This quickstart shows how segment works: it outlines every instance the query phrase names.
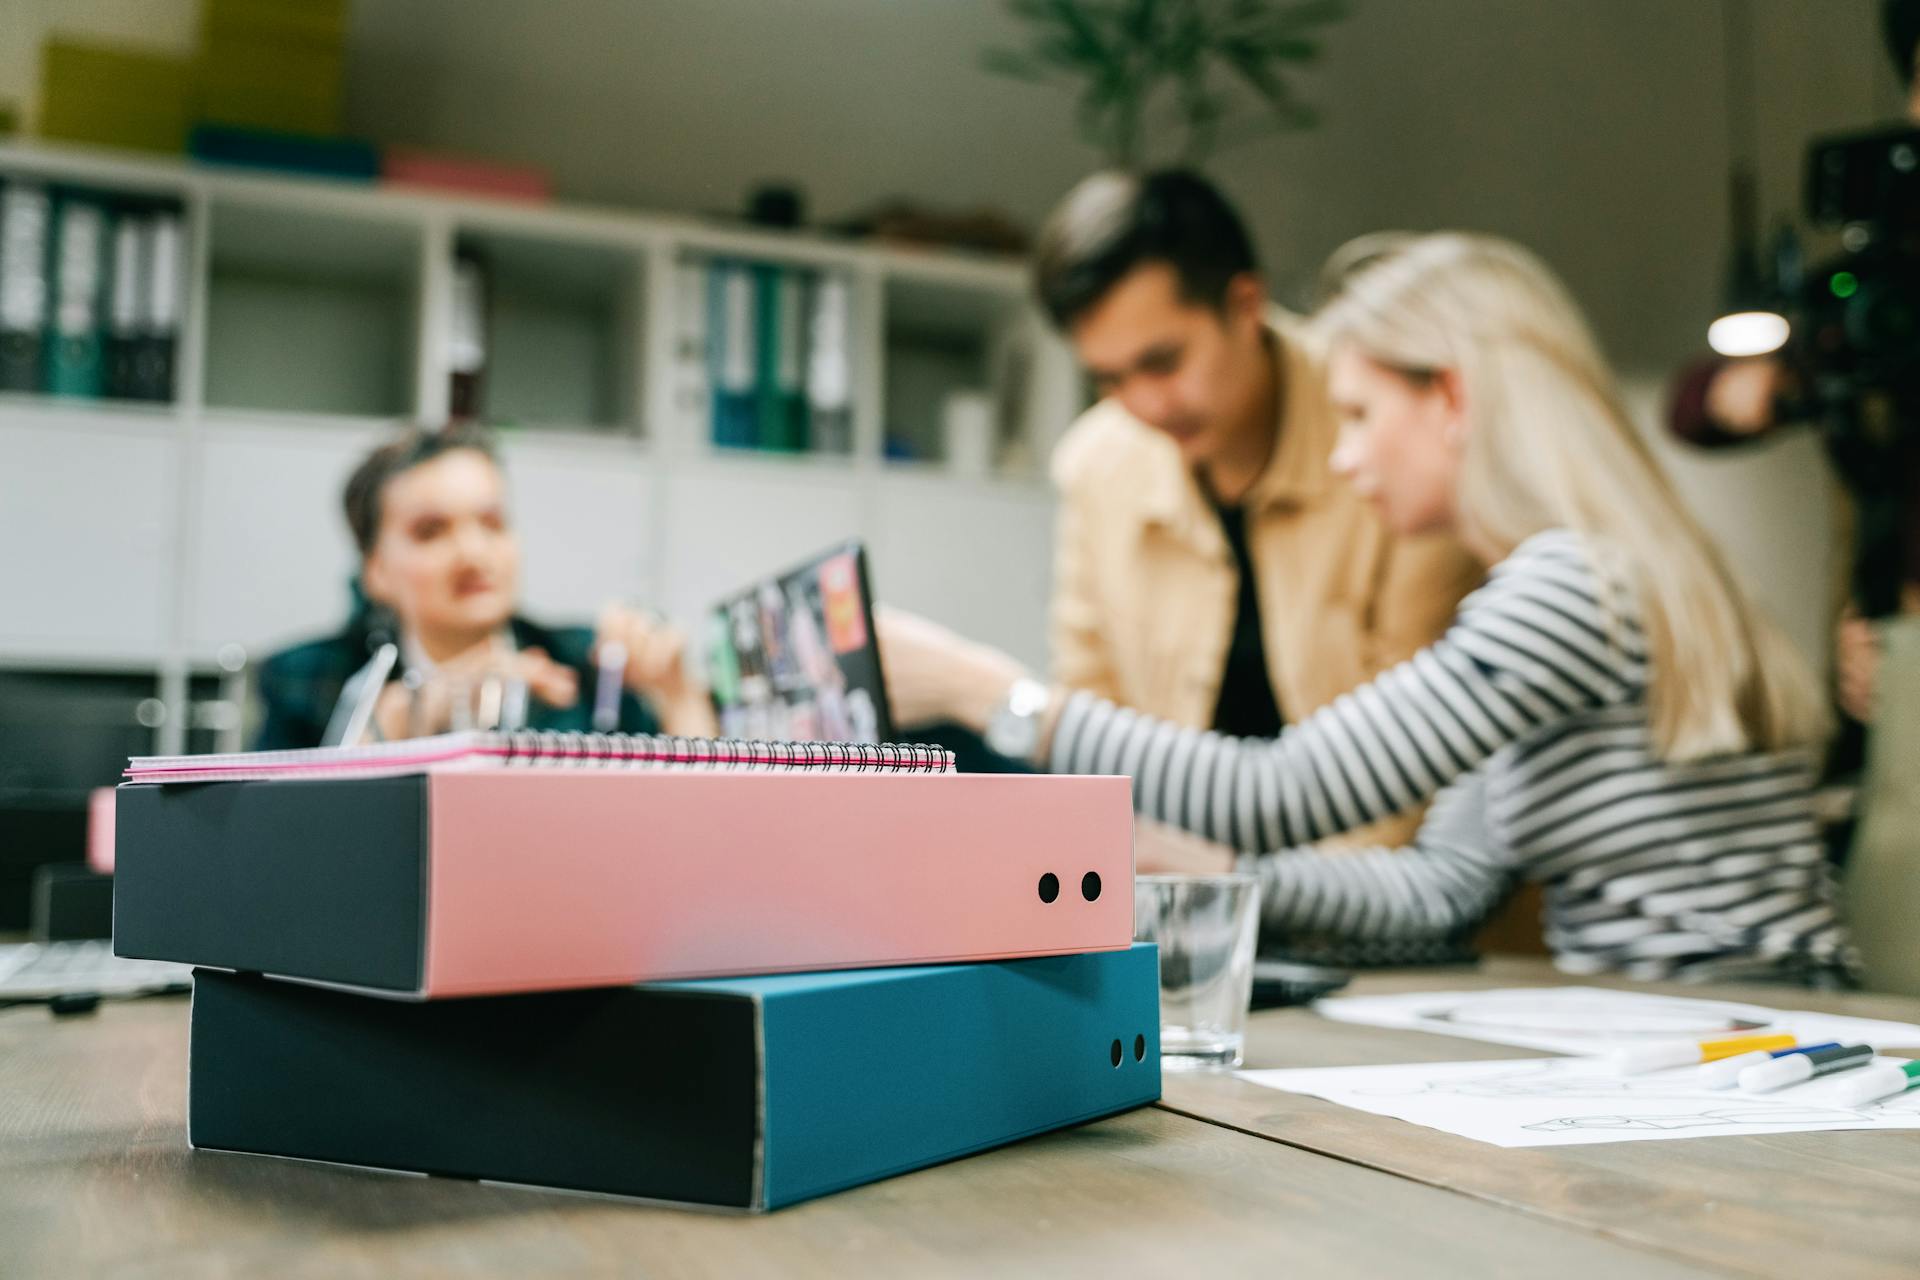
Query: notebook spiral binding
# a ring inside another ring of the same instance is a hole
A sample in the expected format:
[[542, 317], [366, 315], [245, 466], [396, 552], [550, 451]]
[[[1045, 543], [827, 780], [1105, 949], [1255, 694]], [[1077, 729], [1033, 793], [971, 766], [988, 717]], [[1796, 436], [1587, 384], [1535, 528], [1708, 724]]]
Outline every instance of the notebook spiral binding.
[[666, 763], [711, 769], [803, 768], [850, 772], [953, 772], [954, 759], [952, 751], [934, 744], [874, 744], [839, 742], [783, 742], [622, 733], [545, 731], [522, 729], [501, 734], [507, 764], [570, 763], [588, 767], [616, 767], [631, 762]]

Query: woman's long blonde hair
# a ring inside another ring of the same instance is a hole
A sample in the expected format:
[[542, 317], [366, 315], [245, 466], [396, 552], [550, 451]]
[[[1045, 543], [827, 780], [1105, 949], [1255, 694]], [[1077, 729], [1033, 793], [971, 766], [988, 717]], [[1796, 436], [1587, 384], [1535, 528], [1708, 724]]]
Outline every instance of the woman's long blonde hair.
[[1827, 716], [1810, 671], [1793, 646], [1746, 601], [1708, 537], [1686, 510], [1623, 407], [1614, 378], [1573, 299], [1543, 263], [1518, 245], [1486, 235], [1448, 234], [1369, 236], [1340, 250], [1328, 266], [1333, 297], [1316, 320], [1324, 339], [1350, 342], [1379, 364], [1417, 377], [1457, 370], [1468, 417], [1456, 503], [1461, 535], [1472, 545], [1507, 552], [1538, 531], [1559, 527], [1585, 534], [1609, 590], [1627, 594], [1646, 634], [1650, 659], [1649, 718], [1657, 752], [1672, 761], [1812, 744], [1824, 737]]

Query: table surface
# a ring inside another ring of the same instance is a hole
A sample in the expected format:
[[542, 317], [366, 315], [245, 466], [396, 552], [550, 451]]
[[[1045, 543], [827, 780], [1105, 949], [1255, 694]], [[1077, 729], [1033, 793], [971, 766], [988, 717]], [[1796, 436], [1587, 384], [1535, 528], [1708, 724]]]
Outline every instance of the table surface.
[[[1530, 1276], [1916, 1275], [1920, 1265], [1920, 1132], [1830, 1133], [1506, 1150], [1217, 1075], [1167, 1073], [1164, 1103], [758, 1217], [656, 1208], [612, 1200], [188, 1149], [185, 1143], [186, 1003], [176, 998], [106, 1006], [94, 1015], [59, 1022], [32, 1006], [0, 1014], [0, 1275], [372, 1276], [579, 1273], [666, 1276], [1031, 1274], [1061, 1276], [1300, 1274]], [[1305, 1010], [1279, 1010], [1253, 1017], [1249, 1066], [1296, 1066], [1528, 1056], [1528, 1050], [1329, 1022]], [[1355, 983], [1353, 993], [1533, 985], [1558, 981], [1542, 963], [1498, 961], [1482, 969], [1375, 975]], [[1722, 993], [1746, 1001], [1920, 1022], [1920, 1001], [1741, 989]]]

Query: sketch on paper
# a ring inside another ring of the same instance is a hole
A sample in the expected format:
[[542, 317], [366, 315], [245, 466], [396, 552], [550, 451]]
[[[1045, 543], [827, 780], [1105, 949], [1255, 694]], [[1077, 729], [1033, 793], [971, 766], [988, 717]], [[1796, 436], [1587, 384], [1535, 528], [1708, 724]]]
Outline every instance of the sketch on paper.
[[1572, 986], [1329, 998], [1315, 1003], [1316, 1011], [1333, 1020], [1433, 1033], [1568, 1054], [1592, 1054], [1657, 1040], [1703, 1039], [1773, 1030], [1795, 1033], [1804, 1042], [1832, 1040], [1920, 1048], [1920, 1026], [1800, 1011], [1784, 1011], [1729, 1002], [1684, 998], [1641, 992]]
[[1774, 1094], [1756, 1095], [1700, 1087], [1694, 1067], [1623, 1077], [1602, 1058], [1555, 1059], [1241, 1072], [1242, 1077], [1264, 1086], [1304, 1094], [1500, 1146], [1516, 1147], [1749, 1134], [1860, 1129], [1920, 1129], [1920, 1098], [1912, 1094], [1860, 1109], [1831, 1106], [1822, 1101], [1827, 1081], [1816, 1081]]

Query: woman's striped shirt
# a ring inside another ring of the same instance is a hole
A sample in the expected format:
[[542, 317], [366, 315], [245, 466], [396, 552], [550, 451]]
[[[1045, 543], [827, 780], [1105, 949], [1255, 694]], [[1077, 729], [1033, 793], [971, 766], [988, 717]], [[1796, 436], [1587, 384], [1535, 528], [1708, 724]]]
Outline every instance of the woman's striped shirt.
[[[1130, 774], [1141, 812], [1255, 855], [1268, 929], [1363, 939], [1449, 935], [1472, 925], [1492, 909], [1517, 874], [1545, 886], [1547, 938], [1563, 970], [1644, 976], [1726, 976], [1799, 964], [1851, 966], [1812, 806], [1814, 760], [1801, 751], [1669, 763], [1654, 753], [1646, 706], [1648, 659], [1643, 632], [1622, 592], [1606, 590], [1585, 542], [1569, 530], [1549, 530], [1527, 540], [1495, 568], [1435, 644], [1271, 740], [1231, 739], [1158, 721], [1081, 693], [1069, 698], [1056, 731], [1049, 761], [1055, 772]], [[1298, 848], [1431, 799], [1435, 801], [1411, 849], [1326, 853]]]

